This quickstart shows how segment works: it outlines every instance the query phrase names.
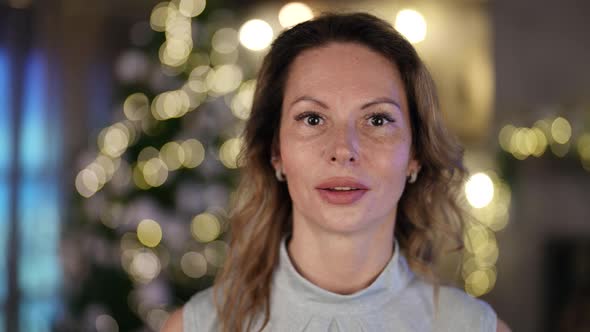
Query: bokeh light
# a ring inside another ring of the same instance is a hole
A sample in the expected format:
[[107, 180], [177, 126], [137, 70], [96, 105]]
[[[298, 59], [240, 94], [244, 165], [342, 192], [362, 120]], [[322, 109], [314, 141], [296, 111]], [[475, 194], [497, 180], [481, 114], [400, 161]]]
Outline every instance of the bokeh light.
[[88, 169], [84, 169], [77, 174], [75, 181], [75, 185], [78, 192], [82, 197], [88, 198], [95, 194], [99, 188], [99, 181], [97, 175], [92, 171]]
[[191, 228], [191, 232], [193, 236], [197, 241], [205, 243], [210, 242], [216, 239], [220, 235], [221, 231], [221, 224], [218, 218], [214, 215], [210, 213], [205, 212], [200, 214], [196, 216], [192, 219]]
[[162, 238], [162, 230], [159, 224], [155, 220], [149, 219], [144, 219], [138, 224], [137, 229], [137, 237], [140, 242], [144, 245], [148, 247], [156, 247], [160, 242]]
[[422, 14], [415, 10], [409, 9], [404, 9], [399, 12], [396, 16], [395, 21], [395, 29], [401, 33], [409, 41], [413, 44], [419, 43], [425, 39], [427, 31], [427, 26], [426, 21]]
[[492, 181], [488, 175], [484, 173], [476, 173], [470, 177], [465, 186], [465, 193], [468, 201], [473, 207], [478, 208], [482, 208], [486, 206], [490, 203], [494, 196], [494, 185]]
[[294, 26], [302, 22], [312, 19], [314, 16], [312, 11], [310, 7], [303, 3], [299, 2], [291, 2], [284, 5], [280, 10], [278, 16], [279, 22], [283, 28], [289, 28]]
[[101, 314], [96, 318], [95, 323], [96, 331], [99, 332], [118, 332], [119, 328], [118, 324], [115, 319], [111, 316], [106, 314]]
[[99, 133], [98, 140], [98, 146], [102, 153], [112, 158], [116, 158], [123, 154], [127, 149], [130, 142], [129, 132], [125, 126], [118, 126], [114, 125], [104, 129]]
[[205, 257], [208, 262], [213, 266], [218, 268], [222, 267], [225, 261], [229, 247], [227, 243], [220, 240], [219, 240], [208, 243], [205, 248]]
[[182, 256], [181, 261], [181, 268], [184, 273], [188, 276], [192, 278], [199, 278], [205, 275], [207, 271], [207, 261], [204, 255], [200, 253], [196, 252], [187, 252]]
[[555, 119], [551, 125], [551, 133], [553, 140], [559, 144], [567, 144], [571, 137], [572, 129], [570, 124], [564, 117], [559, 117]]
[[241, 44], [248, 49], [255, 51], [260, 51], [265, 49], [271, 44], [273, 37], [273, 31], [270, 25], [266, 22], [262, 20], [258, 19], [253, 19], [244, 23], [241, 27], [239, 31], [239, 39]]
[[238, 38], [238, 33], [235, 29], [229, 28], [222, 28], [214, 33], [212, 40], [212, 46], [215, 51], [225, 54], [234, 52], [236, 50], [239, 43]]
[[237, 159], [242, 147], [242, 138], [231, 138], [224, 142], [221, 146], [219, 152], [219, 158], [224, 166], [230, 169], [234, 169], [239, 167], [238, 163], [238, 159]]
[[205, 150], [201, 142], [196, 139], [188, 139], [181, 144], [181, 147], [184, 153], [184, 159], [182, 165], [187, 168], [194, 168], [200, 165], [203, 161], [205, 157]]
[[195, 17], [201, 14], [204, 10], [206, 6], [206, 0], [175, 0], [176, 3], [178, 3], [178, 11], [186, 17]]
[[206, 82], [208, 89], [212, 92], [217, 95], [223, 95], [228, 93], [238, 88], [242, 82], [243, 76], [242, 69], [238, 66], [234, 64], [225, 64], [227, 65], [222, 65], [211, 70], [207, 73]]
[[172, 171], [179, 169], [182, 165], [185, 159], [185, 151], [178, 142], [173, 141], [167, 143], [161, 148], [159, 156], [161, 160], [163, 160], [169, 170]]
[[136, 121], [141, 120], [149, 113], [149, 102], [148, 98], [145, 94], [141, 93], [134, 93], [127, 97], [125, 101], [123, 107], [125, 116], [130, 120]]
[[142, 170], [143, 176], [147, 184], [148, 184], [152, 187], [156, 187], [160, 186], [165, 182], [168, 177], [168, 173], [169, 171], [165, 163], [159, 158], [153, 158], [144, 163]]
[[147, 283], [157, 277], [161, 270], [161, 266], [159, 258], [150, 250], [136, 250], [133, 256], [129, 269], [130, 274], [134, 279], [136, 281], [142, 283]]
[[256, 84], [256, 80], [249, 80], [243, 83], [242, 83], [238, 91], [232, 99], [231, 104], [231, 109], [233, 115], [242, 120], [246, 120], [249, 118], [253, 101]]

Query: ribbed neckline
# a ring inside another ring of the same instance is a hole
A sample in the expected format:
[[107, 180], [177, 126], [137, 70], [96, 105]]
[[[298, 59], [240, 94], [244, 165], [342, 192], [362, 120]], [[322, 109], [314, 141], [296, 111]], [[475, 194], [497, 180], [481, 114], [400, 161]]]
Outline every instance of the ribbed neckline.
[[404, 256], [400, 252], [398, 244], [395, 240], [394, 254], [386, 266], [373, 283], [366, 288], [352, 294], [344, 295], [331, 292], [317, 286], [306, 279], [295, 269], [287, 251], [287, 243], [288, 235], [282, 239], [280, 250], [280, 256], [273, 280], [274, 293], [273, 300], [273, 306], [289, 306], [296, 305], [311, 314], [323, 313], [328, 314], [358, 314], [372, 311], [391, 300], [405, 288], [414, 276], [408, 266]]

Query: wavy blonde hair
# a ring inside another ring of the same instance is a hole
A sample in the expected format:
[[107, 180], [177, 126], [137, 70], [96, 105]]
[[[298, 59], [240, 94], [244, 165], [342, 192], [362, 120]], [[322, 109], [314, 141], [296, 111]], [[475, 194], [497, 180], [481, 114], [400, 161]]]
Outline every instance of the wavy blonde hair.
[[414, 155], [421, 165], [421, 171], [417, 181], [406, 188], [398, 204], [395, 235], [413, 271], [435, 283], [435, 298], [438, 298], [438, 282], [433, 267], [442, 253], [441, 239], [451, 240], [457, 249], [462, 248], [462, 233], [464, 214], [457, 201], [458, 191], [466, 175], [463, 163], [463, 149], [447, 131], [443, 124], [433, 80], [411, 44], [386, 22], [370, 14], [354, 13], [350, 14], [326, 14], [285, 31], [276, 39], [264, 60], [259, 74], [251, 113], [244, 132], [244, 145], [239, 158], [242, 169], [241, 178], [230, 216], [230, 250], [223, 269], [216, 279], [214, 289], [219, 322], [223, 331], [250, 331], [259, 317], [264, 328], [270, 319], [270, 297], [273, 272], [278, 261], [281, 238], [291, 231], [292, 221], [291, 216], [292, 202], [285, 183], [277, 181], [271, 162], [272, 151], [277, 148], [283, 95], [290, 64], [301, 52], [334, 42], [357, 43], [377, 52], [391, 61], [399, 70], [406, 89], [412, 132], [412, 143]]

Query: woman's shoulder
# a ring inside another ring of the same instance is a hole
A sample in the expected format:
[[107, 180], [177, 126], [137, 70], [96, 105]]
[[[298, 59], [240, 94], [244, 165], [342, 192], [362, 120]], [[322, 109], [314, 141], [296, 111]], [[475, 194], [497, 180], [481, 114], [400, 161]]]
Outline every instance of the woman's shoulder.
[[[439, 330], [448, 331], [485, 331], [496, 332], [497, 316], [495, 312], [488, 303], [480, 299], [472, 297], [462, 290], [451, 286], [439, 286], [438, 309], [435, 315], [438, 326], [443, 327]], [[416, 277], [408, 288], [420, 293], [419, 297], [426, 299], [433, 304], [433, 285]]]
[[216, 331], [217, 315], [215, 305], [213, 299], [213, 288], [210, 287], [195, 294], [185, 303], [183, 307], [175, 311], [166, 322], [161, 332], [179, 332]]

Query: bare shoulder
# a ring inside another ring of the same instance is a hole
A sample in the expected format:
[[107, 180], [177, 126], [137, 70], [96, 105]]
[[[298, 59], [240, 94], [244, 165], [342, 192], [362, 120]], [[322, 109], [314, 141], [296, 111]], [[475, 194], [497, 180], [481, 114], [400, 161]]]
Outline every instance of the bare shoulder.
[[497, 323], [497, 327], [496, 332], [511, 332], [511, 330], [506, 323], [502, 320], [498, 318]]
[[183, 313], [183, 308], [181, 307], [172, 313], [171, 315], [166, 321], [160, 332], [183, 332], [183, 318], [182, 311]]

